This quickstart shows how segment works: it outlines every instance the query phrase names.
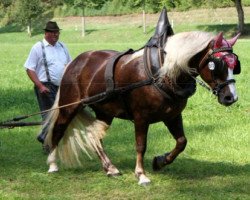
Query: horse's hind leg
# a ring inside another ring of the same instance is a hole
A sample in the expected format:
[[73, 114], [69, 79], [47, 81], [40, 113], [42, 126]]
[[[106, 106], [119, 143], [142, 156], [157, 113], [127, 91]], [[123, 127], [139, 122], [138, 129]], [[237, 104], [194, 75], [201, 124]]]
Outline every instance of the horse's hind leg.
[[184, 134], [182, 119], [182, 117], [180, 114], [176, 119], [171, 121], [172, 122], [164, 122], [165, 124], [168, 128], [171, 134], [172, 134], [176, 141], [176, 145], [174, 149], [170, 152], [165, 154], [164, 155], [155, 157], [153, 161], [153, 169], [156, 170], [154, 171], [159, 170], [166, 165], [172, 163], [179, 154], [185, 149], [187, 142], [186, 138]]
[[49, 166], [49, 168], [48, 172], [51, 173], [57, 172], [59, 169], [57, 163], [57, 148], [54, 148], [50, 153], [48, 157], [47, 162]]
[[99, 148], [98, 149], [98, 155], [102, 163], [103, 168], [107, 175], [107, 176], [112, 177], [121, 175], [120, 171], [113, 165], [111, 161], [108, 157], [103, 148], [103, 147]]
[[49, 130], [50, 133], [46, 136], [50, 138], [46, 139], [47, 142], [49, 140], [51, 150], [49, 156], [48, 154], [47, 164], [49, 165], [49, 169], [48, 171], [49, 173], [53, 172], [57, 172], [59, 169], [57, 165], [57, 161], [58, 157], [57, 147], [60, 141], [64, 135], [65, 130], [66, 130], [68, 125], [76, 113], [78, 109], [79, 106], [78, 105], [74, 105], [66, 108], [61, 108], [59, 113], [57, 117], [54, 122], [49, 122], [54, 124], [54, 126], [50, 128], [53, 130]]
[[[107, 175], [108, 176], [112, 177], [113, 176], [117, 176], [121, 175], [121, 174], [118, 169], [114, 166], [104, 150], [102, 140], [100, 140], [100, 143], [98, 147], [97, 145], [97, 151], [96, 151], [98, 156], [101, 161], [103, 168]], [[93, 125], [93, 128], [98, 131], [102, 131], [106, 132], [112, 122], [113, 118], [111, 118], [105, 115], [96, 111], [96, 116], [98, 119], [96, 123], [96, 124]], [[98, 129], [95, 128], [99, 127], [98, 128]], [[98, 122], [99, 120], [99, 124]], [[100, 123], [101, 122], [103, 123]]]

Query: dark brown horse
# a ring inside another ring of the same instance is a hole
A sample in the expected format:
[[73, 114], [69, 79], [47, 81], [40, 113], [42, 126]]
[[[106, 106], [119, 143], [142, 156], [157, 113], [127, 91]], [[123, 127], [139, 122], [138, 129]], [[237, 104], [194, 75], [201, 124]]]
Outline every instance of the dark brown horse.
[[[148, 129], [150, 124], [163, 121], [176, 141], [176, 146], [169, 153], [153, 158], [153, 169], [158, 170], [170, 163], [186, 148], [187, 140], [184, 134], [182, 118], [182, 112], [186, 105], [188, 99], [195, 91], [195, 80], [198, 75], [204, 80], [218, 97], [218, 102], [227, 107], [238, 100], [235, 88], [235, 82], [232, 74], [239, 73], [240, 65], [237, 57], [232, 51], [232, 47], [235, 43], [239, 35], [229, 40], [224, 39], [222, 33], [216, 36], [206, 32], [195, 31], [175, 34], [169, 38], [164, 49], [165, 53], [163, 66], [159, 69], [154, 77], [149, 77], [145, 69], [143, 55], [143, 49], [121, 56], [115, 64], [114, 74], [115, 92], [106, 93], [105, 71], [107, 64], [118, 52], [110, 50], [100, 51], [90, 51], [81, 54], [69, 64], [64, 74], [54, 108], [72, 103], [74, 104], [52, 111], [45, 126], [49, 126], [46, 141], [50, 146], [51, 152], [48, 158], [49, 172], [59, 171], [56, 162], [58, 156], [69, 165], [79, 161], [78, 156], [82, 150], [86, 152], [92, 151], [97, 153], [102, 163], [104, 169], [109, 176], [115, 176], [120, 174], [119, 170], [114, 166], [104, 151], [101, 140], [115, 117], [134, 121], [136, 143], [135, 144], [137, 154], [135, 172], [141, 186], [150, 182], [144, 171], [143, 158], [146, 151]], [[86, 110], [86, 103], [90, 97], [99, 97], [87, 104], [95, 112], [95, 118]]]

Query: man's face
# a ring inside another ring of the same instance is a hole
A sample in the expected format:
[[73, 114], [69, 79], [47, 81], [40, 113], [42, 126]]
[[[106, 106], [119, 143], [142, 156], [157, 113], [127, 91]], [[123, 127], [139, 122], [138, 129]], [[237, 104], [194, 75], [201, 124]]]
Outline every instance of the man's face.
[[56, 45], [54, 44], [58, 41], [60, 33], [59, 31], [46, 31], [45, 34], [45, 39], [52, 45]]

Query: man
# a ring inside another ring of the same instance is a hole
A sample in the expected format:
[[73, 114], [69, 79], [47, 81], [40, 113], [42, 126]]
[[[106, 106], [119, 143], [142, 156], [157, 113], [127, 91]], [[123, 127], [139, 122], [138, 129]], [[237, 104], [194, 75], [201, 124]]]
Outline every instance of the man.
[[[46, 110], [51, 108], [55, 100], [56, 94], [61, 81], [65, 66], [72, 60], [66, 47], [63, 43], [59, 42], [60, 29], [55, 21], [48, 21], [44, 30], [45, 32], [43, 40], [38, 42], [33, 46], [27, 59], [24, 66], [29, 77], [34, 84], [34, 88], [40, 109], [42, 111]], [[43, 143], [46, 136], [46, 132], [43, 132], [38, 135], [37, 140]], [[43, 122], [46, 117], [46, 112], [42, 116]]]

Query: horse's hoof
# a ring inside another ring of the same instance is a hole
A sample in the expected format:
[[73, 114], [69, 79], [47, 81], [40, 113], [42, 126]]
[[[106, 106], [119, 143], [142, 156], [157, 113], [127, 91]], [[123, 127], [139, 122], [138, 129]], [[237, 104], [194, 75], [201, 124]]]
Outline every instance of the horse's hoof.
[[54, 173], [59, 171], [59, 169], [57, 165], [53, 164], [51, 164], [49, 168], [48, 173]]
[[162, 169], [166, 164], [167, 166], [167, 163], [166, 158], [169, 153], [167, 153], [161, 156], [158, 156], [154, 157], [152, 164], [152, 167], [154, 171], [158, 171]]
[[138, 185], [146, 187], [146, 186], [150, 185], [150, 181], [148, 182], [138, 183]]
[[153, 171], [159, 171], [161, 169], [158, 164], [158, 160], [157, 162], [158, 158], [159, 157], [154, 157], [152, 164]]
[[105, 170], [104, 168], [105, 172], [106, 171], [107, 176], [110, 177], [117, 177], [123, 174], [120, 173], [120, 172], [115, 166], [111, 165], [110, 167]]
[[151, 180], [150, 182], [150, 178], [149, 180], [145, 175], [141, 174], [143, 175], [140, 175], [138, 185], [142, 186], [146, 186], [150, 184]]
[[48, 173], [55, 173], [59, 171], [59, 169], [50, 169], [49, 168]]
[[115, 177], [113, 178], [121, 176], [123, 174], [119, 172], [118, 173], [114, 173], [108, 172], [107, 175], [109, 177]]

